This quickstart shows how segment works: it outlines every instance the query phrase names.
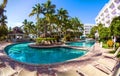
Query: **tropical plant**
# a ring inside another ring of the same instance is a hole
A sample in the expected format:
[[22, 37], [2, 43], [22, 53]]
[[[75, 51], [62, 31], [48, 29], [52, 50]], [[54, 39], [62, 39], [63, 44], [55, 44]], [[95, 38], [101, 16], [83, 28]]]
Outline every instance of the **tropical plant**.
[[1, 18], [0, 19], [0, 38], [4, 39], [7, 34], [8, 34], [8, 29], [6, 23], [8, 22], [6, 21], [7, 17], [2, 14]]
[[50, 42], [52, 42], [56, 39], [54, 38], [42, 38], [38, 37], [37, 39], [36, 37], [36, 44], [39, 44], [37, 45], [42, 44], [43, 46], [43, 43], [47, 42], [49, 42], [45, 44], [53, 44]]
[[[83, 33], [84, 28], [83, 30], [83, 25], [77, 17], [74, 18], [71, 18], [71, 23], [70, 24], [72, 25], [72, 29], [75, 36], [76, 35], [77, 37], [77, 33], [74, 32], [79, 32]], [[80, 36], [79, 33], [78, 36]]]
[[118, 42], [116, 42], [115, 47], [116, 50], [120, 47], [120, 43]]
[[91, 29], [90, 33], [90, 37], [93, 38], [95, 38], [95, 33], [98, 29], [98, 27], [97, 26], [93, 26]]
[[107, 27], [102, 27], [100, 31], [99, 32], [100, 37], [99, 35], [100, 39], [101, 40], [106, 40], [110, 39], [111, 35], [110, 34], [110, 29]]
[[[47, 2], [40, 4], [39, 3], [34, 6], [31, 13], [30, 12], [29, 16], [37, 15], [37, 20], [35, 25], [33, 26], [35, 27], [31, 26], [29, 28], [28, 23], [28, 22], [27, 20], [27, 25], [25, 22], [24, 25], [26, 25], [25, 28], [26, 29], [27, 29], [26, 33], [30, 31], [28, 29], [31, 27], [35, 28], [34, 29], [34, 33], [38, 34], [37, 35], [37, 37], [42, 36], [39, 34], [44, 34], [45, 38], [46, 38], [48, 33], [50, 34], [49, 37], [52, 36], [50, 37], [54, 36], [52, 37], [56, 36], [56, 33], [59, 38], [60, 36], [59, 40], [57, 39], [58, 42], [62, 36], [67, 36], [69, 34], [70, 36], [70, 32], [74, 32], [73, 36], [75, 34], [79, 37], [83, 31], [83, 25], [77, 17], [73, 18], [70, 18], [67, 10], [66, 10], [62, 8], [58, 9], [56, 13], [56, 5], [54, 4], [52, 4], [51, 0], [47, 0]], [[43, 16], [41, 18], [39, 17], [42, 13]], [[72, 35], [71, 37], [73, 37]]]
[[113, 19], [110, 25], [111, 35], [112, 36], [120, 36], [120, 16], [114, 18]]
[[6, 25], [7, 21], [6, 22], [7, 17], [7, 15], [6, 17], [3, 13], [0, 19], [0, 25], [3, 26], [1, 25]]
[[0, 6], [0, 16], [3, 14], [4, 10], [5, 6], [6, 8], [7, 0], [3, 0], [3, 2]]
[[58, 32], [60, 33], [60, 34], [59, 34], [61, 38], [61, 34], [62, 33], [63, 35], [65, 33], [66, 35], [65, 31], [66, 33], [66, 26], [67, 28], [66, 24], [68, 24], [69, 20], [68, 19], [69, 15], [68, 17], [68, 11], [62, 8], [61, 8], [57, 10], [57, 17], [58, 15], [57, 20], [57, 25], [59, 30], [63, 32]]
[[112, 40], [108, 40], [107, 43], [108, 46], [111, 47], [113, 46], [114, 42]]
[[49, 29], [51, 33], [52, 31], [52, 27], [54, 15], [55, 11], [56, 5], [52, 4], [50, 0], [46, 0], [48, 1], [42, 4], [43, 6], [43, 11], [45, 18], [45, 20], [47, 24], [43, 25], [45, 26], [44, 31], [45, 34], [47, 34], [47, 32]]
[[32, 21], [27, 21], [27, 20], [26, 18], [23, 22], [23, 28], [24, 32], [26, 35], [33, 34], [34, 30], [35, 26], [34, 28], [34, 25]]
[[43, 14], [43, 8], [39, 3], [37, 4], [33, 7], [32, 12], [28, 15], [31, 16], [36, 15], [37, 16], [36, 19], [39, 19], [39, 15], [42, 14]]

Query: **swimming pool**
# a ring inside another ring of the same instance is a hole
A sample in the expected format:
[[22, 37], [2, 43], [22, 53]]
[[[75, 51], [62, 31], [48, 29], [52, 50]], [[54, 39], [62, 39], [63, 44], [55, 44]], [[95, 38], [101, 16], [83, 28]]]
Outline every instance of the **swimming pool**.
[[31, 64], [50, 64], [55, 63], [64, 62], [68, 60], [80, 57], [86, 54], [88, 52], [85, 50], [81, 50], [64, 47], [60, 47], [48, 48], [42, 48], [38, 49], [36, 48], [32, 48], [27, 45], [30, 43], [19, 43], [17, 44], [13, 44], [6, 47], [5, 50], [6, 54], [11, 58], [20, 62]]
[[82, 40], [84, 41], [74, 42], [70, 42], [66, 43], [66, 45], [72, 46], [85, 47], [90, 47], [94, 45], [95, 41], [93, 40]]

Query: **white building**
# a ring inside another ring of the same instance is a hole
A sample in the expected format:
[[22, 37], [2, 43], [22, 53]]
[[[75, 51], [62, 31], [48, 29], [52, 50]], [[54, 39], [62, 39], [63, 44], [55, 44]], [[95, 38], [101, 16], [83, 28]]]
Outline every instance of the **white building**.
[[120, 16], [120, 0], [110, 0], [102, 9], [97, 16], [95, 20], [96, 24], [102, 23], [103, 24], [107, 27], [109, 27], [110, 24], [113, 18], [117, 16]]
[[90, 34], [90, 31], [91, 29], [94, 25], [95, 24], [84, 24], [84, 35]]

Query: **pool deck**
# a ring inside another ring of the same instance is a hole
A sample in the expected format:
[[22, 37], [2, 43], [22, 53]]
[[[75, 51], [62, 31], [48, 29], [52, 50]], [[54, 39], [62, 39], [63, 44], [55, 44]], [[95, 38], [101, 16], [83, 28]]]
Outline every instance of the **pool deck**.
[[[66, 62], [53, 64], [51, 65], [52, 64], [46, 65], [37, 65], [39, 66], [35, 65], [30, 65], [18, 62], [11, 59], [6, 55], [4, 51], [4, 47], [5, 47], [10, 44], [11, 44], [13, 43], [3, 42], [5, 43], [1, 43], [0, 46], [0, 59], [5, 65], [9, 65], [10, 66], [17, 71], [18, 71], [23, 68], [28, 70], [31, 71], [36, 71], [38, 72], [38, 76], [49, 76], [47, 75], [52, 76], [56, 76], [55, 74], [56, 72], [60, 72], [67, 71], [73, 69], [78, 69], [84, 67], [89, 64], [91, 64], [99, 59], [102, 59], [103, 57], [102, 53], [107, 51], [107, 49], [102, 49], [104, 48], [101, 48], [99, 43], [95, 43], [95, 45], [91, 49], [89, 48], [90, 51], [85, 55], [79, 58], [74, 59]], [[112, 50], [110, 49], [108, 49], [108, 50]]]

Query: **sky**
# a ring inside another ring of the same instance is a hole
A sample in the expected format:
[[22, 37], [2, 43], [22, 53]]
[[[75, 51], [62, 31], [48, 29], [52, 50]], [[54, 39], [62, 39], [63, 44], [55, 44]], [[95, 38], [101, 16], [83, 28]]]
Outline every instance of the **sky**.
[[[69, 16], [74, 17], [78, 17], [83, 24], [95, 24], [95, 19], [97, 15], [106, 3], [108, 3], [109, 0], [50, 0], [53, 2], [51, 3], [56, 5], [56, 9], [63, 8], [67, 10], [69, 14]], [[35, 4], [39, 3], [43, 3], [47, 1], [48, 0], [8, 0], [7, 6], [6, 6], [5, 10], [7, 10], [7, 12], [5, 13], [7, 16], [7, 18], [8, 24], [7, 24], [9, 27], [22, 26], [22, 21], [23, 23], [24, 19], [27, 19], [29, 21], [35, 21], [35, 16], [31, 17], [27, 16], [31, 13], [32, 9], [32, 7], [36, 5]]]

